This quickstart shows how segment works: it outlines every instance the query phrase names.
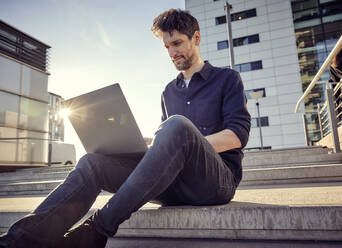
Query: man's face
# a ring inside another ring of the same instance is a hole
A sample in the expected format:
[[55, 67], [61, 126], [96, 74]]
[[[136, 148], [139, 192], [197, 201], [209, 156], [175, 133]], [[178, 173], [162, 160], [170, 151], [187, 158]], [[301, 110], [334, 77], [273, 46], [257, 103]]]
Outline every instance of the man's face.
[[197, 44], [199, 44], [199, 39], [196, 40], [194, 36], [199, 35], [199, 32], [195, 33], [191, 40], [184, 34], [179, 33], [178, 31], [174, 30], [171, 34], [167, 32], [164, 32], [162, 37], [165, 48], [168, 50], [169, 55], [177, 70], [183, 71], [187, 70], [192, 66], [195, 59], [199, 56], [197, 48]]

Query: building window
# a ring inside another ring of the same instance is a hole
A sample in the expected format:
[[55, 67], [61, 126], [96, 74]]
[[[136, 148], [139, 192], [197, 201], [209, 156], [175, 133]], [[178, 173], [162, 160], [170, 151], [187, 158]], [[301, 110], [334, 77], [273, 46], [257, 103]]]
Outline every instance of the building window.
[[237, 38], [233, 40], [233, 45], [235, 46], [239, 46], [255, 43], [259, 42], [259, 36], [260, 35], [256, 34], [254, 35], [253, 35]]
[[[233, 45], [234, 47], [239, 46], [246, 45], [254, 43], [259, 42], [259, 36], [258, 34], [254, 34], [256, 35], [252, 35], [238, 38], [234, 39], [233, 40]], [[227, 49], [228, 47], [228, 41], [226, 40], [222, 41], [217, 42], [217, 48], [218, 50]]]
[[232, 21], [236, 21], [249, 18], [257, 16], [256, 15], [256, 9], [251, 9], [249, 10], [248, 10], [232, 14], [231, 15], [231, 19]]
[[242, 150], [245, 151], [251, 151], [266, 150], [271, 150], [272, 148], [272, 146], [263, 146], [263, 148], [261, 147], [247, 147], [246, 149], [246, 147]]
[[246, 72], [256, 70], [262, 69], [262, 61], [255, 61], [253, 62], [246, 63], [240, 64], [236, 64], [234, 68], [236, 71], [241, 72]]
[[[231, 14], [231, 21], [236, 21], [245, 19], [253, 17], [257, 16], [256, 15], [256, 9], [251, 9], [249, 10], [248, 10], [236, 13]], [[226, 16], [224, 15], [225, 16], [220, 16], [215, 18], [216, 22], [216, 25], [218, 25], [226, 23]]]
[[254, 61], [256, 62], [251, 62], [251, 70], [257, 70], [262, 69], [262, 61]]
[[266, 117], [262, 117], [258, 118], [258, 117], [251, 118], [251, 126], [252, 128], [259, 127], [269, 126], [269, 123], [267, 115]]
[[225, 15], [223, 16], [217, 17], [215, 18], [216, 24], [217, 25], [223, 24], [226, 23], [226, 16]]
[[217, 42], [217, 48], [218, 50], [227, 49], [228, 47], [228, 41], [226, 40], [222, 41]]
[[256, 88], [258, 89], [245, 90], [245, 92], [247, 99], [251, 99], [251, 97], [249, 93], [252, 92], [264, 91], [263, 92], [263, 93], [262, 97], [266, 97], [266, 93], [265, 88]]
[[318, 3], [318, 1], [309, 0], [311, 1], [304, 1], [292, 2], [292, 9], [294, 22], [300, 22], [308, 20], [322, 17], [326, 16], [335, 15], [342, 13], [342, 7], [341, 3], [338, 2], [340, 1], [320, 1], [320, 3]]

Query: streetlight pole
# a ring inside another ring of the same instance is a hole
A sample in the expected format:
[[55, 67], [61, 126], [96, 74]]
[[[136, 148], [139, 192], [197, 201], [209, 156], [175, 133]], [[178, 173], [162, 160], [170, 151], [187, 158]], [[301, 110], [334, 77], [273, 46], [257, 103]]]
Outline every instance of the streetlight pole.
[[256, 99], [257, 112], [258, 114], [257, 124], [259, 127], [260, 140], [261, 146], [261, 150], [263, 150], [263, 141], [262, 134], [261, 119], [260, 115], [259, 104], [258, 99]]
[[53, 122], [52, 114], [54, 114], [54, 111], [53, 111], [51, 106], [49, 106], [50, 110], [49, 108], [49, 125], [48, 142], [48, 166], [51, 166], [52, 158], [52, 141], [51, 143], [52, 138]]
[[230, 12], [233, 6], [228, 4], [230, 3], [226, 2], [224, 8], [224, 9], [226, 12], [226, 16], [227, 38], [229, 50], [230, 66], [231, 69], [234, 69], [235, 64], [234, 59], [233, 44], [232, 35], [231, 20], [231, 16]]
[[255, 99], [256, 100], [257, 112], [258, 115], [257, 120], [257, 125], [259, 128], [260, 141], [261, 145], [261, 149], [262, 151], [264, 147], [263, 146], [262, 130], [261, 123], [261, 119], [260, 114], [259, 103], [258, 99], [263, 97], [264, 95], [264, 91], [262, 90], [258, 90], [260, 91], [256, 91], [250, 92], [248, 93], [251, 99]]

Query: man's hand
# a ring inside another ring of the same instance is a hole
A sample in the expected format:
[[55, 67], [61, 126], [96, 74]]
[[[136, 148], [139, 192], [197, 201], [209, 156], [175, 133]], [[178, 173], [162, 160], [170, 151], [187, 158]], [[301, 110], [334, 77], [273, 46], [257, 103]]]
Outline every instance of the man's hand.
[[222, 152], [233, 149], [242, 147], [241, 146], [241, 142], [240, 140], [234, 132], [228, 129], [226, 129], [211, 135], [205, 137], [208, 141], [213, 147], [216, 152]]

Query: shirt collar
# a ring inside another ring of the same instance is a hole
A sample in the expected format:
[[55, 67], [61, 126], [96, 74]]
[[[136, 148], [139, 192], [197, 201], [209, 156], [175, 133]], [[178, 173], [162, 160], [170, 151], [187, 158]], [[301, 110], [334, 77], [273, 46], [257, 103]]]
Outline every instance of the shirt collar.
[[[213, 68], [213, 67], [208, 61], [204, 61], [205, 64], [204, 65], [200, 71], [193, 74], [195, 75], [197, 73], [205, 80], [207, 80], [208, 79], [211, 72]], [[177, 77], [177, 84], [183, 80], [184, 80], [184, 77], [182, 73], [179, 73]]]

